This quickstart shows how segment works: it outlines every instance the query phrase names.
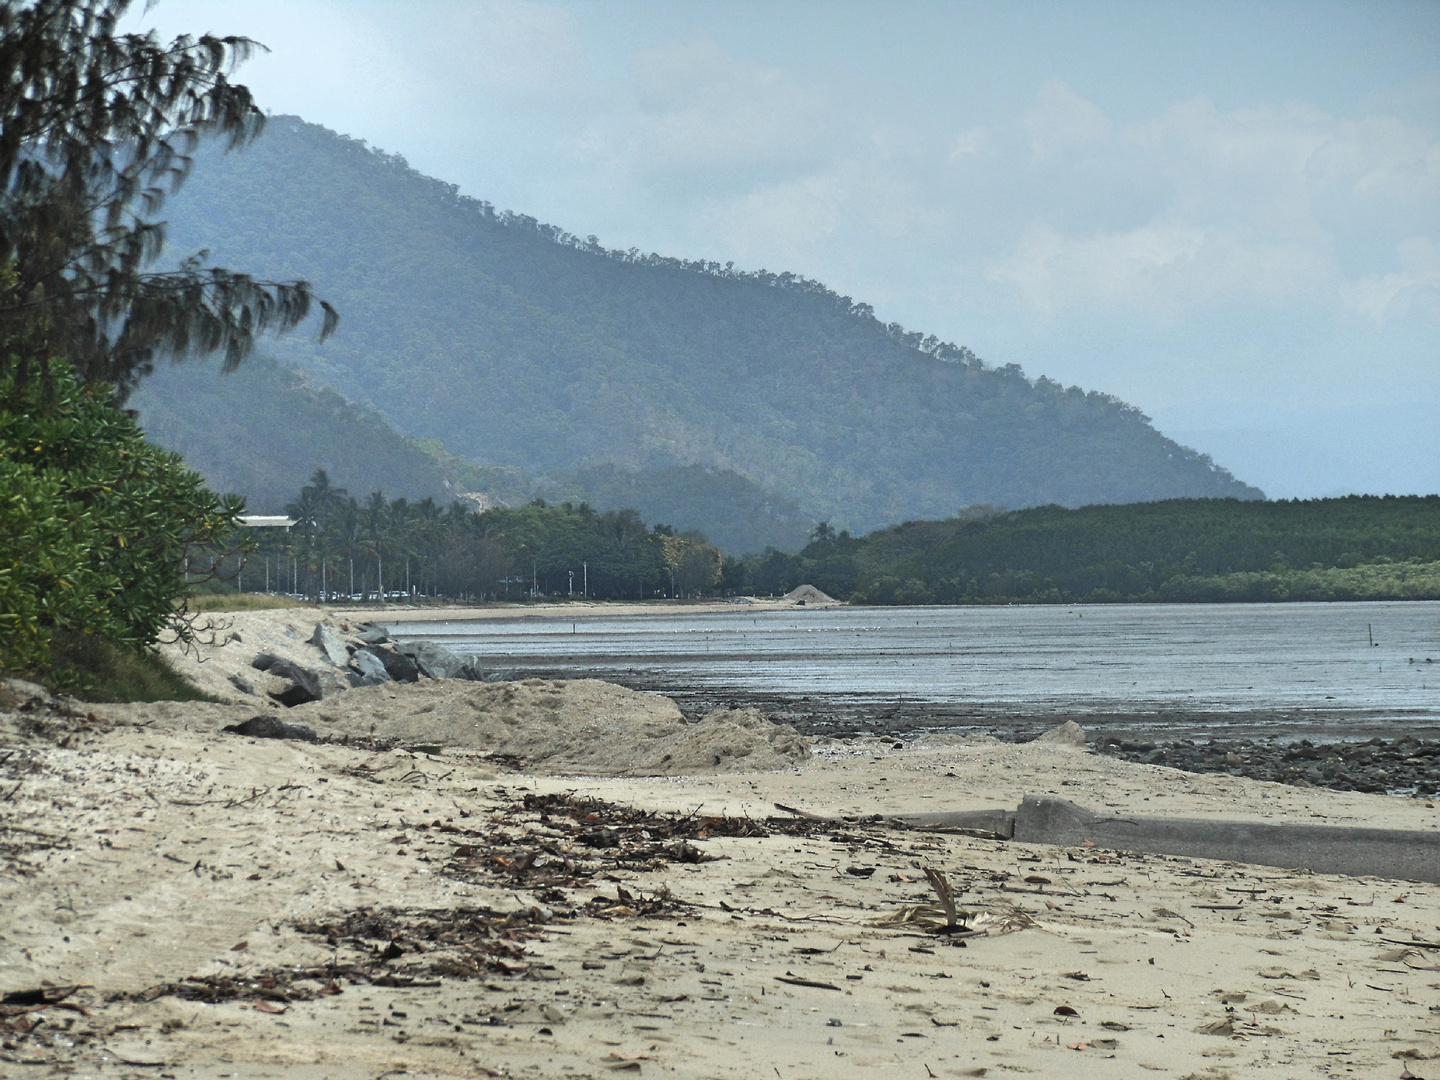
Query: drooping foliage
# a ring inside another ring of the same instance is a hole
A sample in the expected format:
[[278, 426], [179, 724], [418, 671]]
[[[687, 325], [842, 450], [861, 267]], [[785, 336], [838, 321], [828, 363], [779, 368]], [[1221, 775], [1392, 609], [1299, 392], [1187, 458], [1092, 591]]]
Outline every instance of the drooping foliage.
[[1066, 509], [1052, 506], [1007, 513], [984, 508], [946, 520], [911, 522], [860, 537], [820, 530], [797, 556], [774, 551], [748, 559], [727, 561], [725, 587], [737, 591], [782, 592], [806, 582], [851, 602], [884, 604], [1154, 601], [1246, 601], [1440, 598], [1440, 497], [1349, 496], [1345, 498], [1264, 502], [1202, 499]]
[[149, 445], [134, 420], [111, 404], [105, 384], [81, 385], [63, 362], [36, 369], [37, 378], [19, 388], [14, 369], [0, 374], [0, 671], [46, 668], [56, 638], [90, 638], [136, 650], [151, 643], [171, 619], [186, 588], [180, 568], [189, 551], [215, 550], [226, 543], [241, 505], [235, 498], [217, 498], [174, 454]]
[[[122, 398], [158, 357], [222, 352], [227, 366], [239, 364], [259, 332], [291, 329], [307, 317], [315, 298], [305, 281], [277, 282], [206, 265], [203, 250], [164, 270], [152, 269], [164, 243], [165, 225], [155, 216], [189, 173], [193, 152], [203, 138], [212, 137], [231, 150], [257, 137], [265, 121], [246, 87], [229, 82], [229, 73], [259, 46], [243, 37], [182, 36], [166, 44], [153, 34], [118, 34], [117, 25], [130, 0], [0, 1], [0, 265], [7, 271], [0, 285], [0, 332], [20, 390], [49, 357], [65, 356], [81, 381], [108, 383]], [[323, 300], [322, 337], [335, 327], [336, 312]]]

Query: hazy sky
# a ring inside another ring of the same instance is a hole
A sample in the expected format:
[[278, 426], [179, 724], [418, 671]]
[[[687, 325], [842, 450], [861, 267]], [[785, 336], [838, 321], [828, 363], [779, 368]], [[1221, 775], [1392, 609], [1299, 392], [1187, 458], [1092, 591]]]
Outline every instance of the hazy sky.
[[880, 317], [969, 346], [990, 362], [1112, 393], [1143, 408], [1162, 428], [1275, 495], [1440, 491], [1440, 3], [1371, 1], [986, 3], [698, 2], [517, 3], [324, 0], [164, 0], [143, 19], [163, 31], [246, 33], [272, 48], [239, 71], [262, 105], [365, 139], [473, 195], [615, 246], [806, 274], [873, 306]]

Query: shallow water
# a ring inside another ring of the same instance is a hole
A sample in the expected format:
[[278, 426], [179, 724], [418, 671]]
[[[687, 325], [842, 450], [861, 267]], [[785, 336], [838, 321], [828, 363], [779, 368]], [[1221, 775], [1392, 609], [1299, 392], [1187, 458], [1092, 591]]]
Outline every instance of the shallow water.
[[831, 715], [841, 727], [900, 730], [962, 726], [1009, 730], [1070, 715], [1090, 725], [1144, 729], [1160, 734], [1202, 734], [1208, 730], [1315, 736], [1440, 732], [1440, 602], [1404, 603], [853, 608], [667, 615], [546, 617], [405, 624], [394, 629], [405, 639], [428, 638], [479, 656], [486, 670], [597, 676], [703, 699], [789, 703], [803, 713]]

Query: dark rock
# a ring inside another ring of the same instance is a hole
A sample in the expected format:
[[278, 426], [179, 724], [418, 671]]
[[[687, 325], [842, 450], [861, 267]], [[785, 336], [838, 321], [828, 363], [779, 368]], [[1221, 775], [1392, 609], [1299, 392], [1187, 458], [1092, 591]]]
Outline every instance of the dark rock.
[[401, 653], [390, 646], [372, 646], [368, 651], [380, 659], [386, 671], [394, 681], [405, 683], [413, 683], [418, 679], [420, 672], [416, 661], [410, 656]]
[[365, 645], [376, 645], [388, 643], [390, 639], [389, 635], [383, 628], [366, 623], [354, 637]]
[[228, 676], [228, 681], [238, 690], [242, 693], [249, 695], [253, 695], [256, 691], [254, 685], [237, 672]]
[[251, 666], [256, 669], [262, 671], [266, 671], [272, 666], [278, 662], [280, 658], [272, 654], [265, 652], [260, 652], [251, 660]]
[[286, 723], [271, 715], [258, 715], [239, 724], [225, 726], [222, 731], [253, 738], [300, 740], [314, 742], [317, 738], [315, 731], [307, 726]]

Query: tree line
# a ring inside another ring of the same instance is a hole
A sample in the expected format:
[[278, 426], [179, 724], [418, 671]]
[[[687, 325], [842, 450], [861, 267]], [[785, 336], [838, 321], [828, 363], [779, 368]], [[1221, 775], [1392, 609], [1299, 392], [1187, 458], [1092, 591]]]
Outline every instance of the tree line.
[[678, 533], [667, 525], [647, 526], [633, 510], [598, 512], [586, 502], [550, 505], [540, 498], [522, 507], [478, 510], [461, 501], [443, 507], [434, 500], [387, 499], [379, 490], [362, 500], [333, 485], [325, 471], [318, 469], [286, 511], [295, 523], [288, 531], [252, 529], [244, 565], [235, 569], [235, 588], [292, 593], [326, 601], [347, 598], [373, 600], [402, 595], [473, 601], [569, 596], [611, 600], [710, 595], [722, 584], [720, 552], [698, 532]]
[[1440, 495], [1423, 496], [1358, 496], [1309, 500], [1182, 499], [1070, 509], [1050, 506], [1007, 512], [979, 506], [947, 520], [910, 522], [858, 537], [820, 525], [804, 549], [795, 555], [773, 550], [725, 563], [723, 585], [733, 592], [783, 593], [805, 582], [851, 603], [914, 604], [1158, 601], [1178, 602], [1440, 597]]

